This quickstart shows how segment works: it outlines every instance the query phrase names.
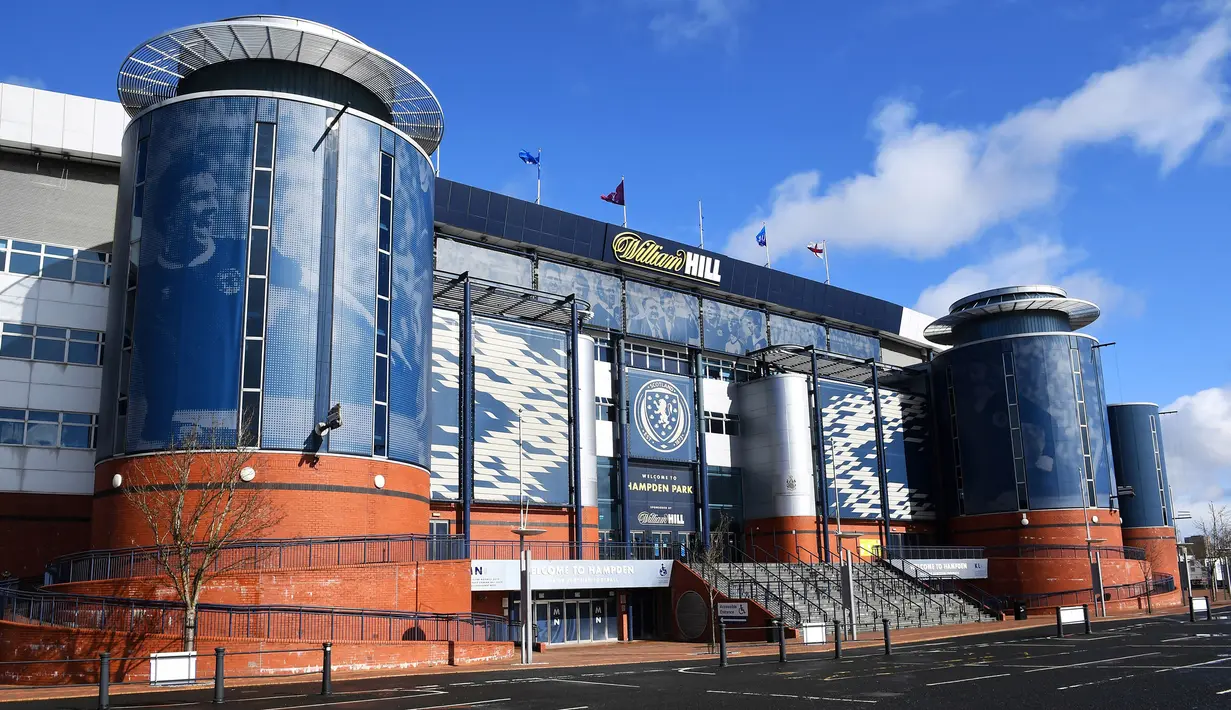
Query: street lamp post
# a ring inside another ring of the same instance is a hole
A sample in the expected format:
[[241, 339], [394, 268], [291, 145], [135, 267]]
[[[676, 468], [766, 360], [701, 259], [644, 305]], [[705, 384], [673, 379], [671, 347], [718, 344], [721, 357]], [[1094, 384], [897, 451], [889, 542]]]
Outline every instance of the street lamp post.
[[521, 598], [521, 662], [528, 665], [533, 661], [533, 625], [534, 619], [531, 582], [531, 574], [532, 552], [526, 548], [526, 537], [544, 534], [545, 529], [533, 529], [528, 527], [528, 500], [525, 494], [523, 471], [524, 443], [522, 428], [522, 409], [518, 408], [518, 469], [519, 491], [519, 526], [511, 530], [519, 539], [520, 590]]

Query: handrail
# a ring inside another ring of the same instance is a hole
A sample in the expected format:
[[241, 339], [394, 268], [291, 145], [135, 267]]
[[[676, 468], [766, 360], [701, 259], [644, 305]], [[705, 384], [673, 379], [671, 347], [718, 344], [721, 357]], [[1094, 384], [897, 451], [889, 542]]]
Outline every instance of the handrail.
[[[1103, 590], [1109, 601], [1116, 601], [1144, 596], [1148, 593], [1164, 593], [1175, 591], [1176, 587], [1173, 575], [1159, 573], [1148, 581], [1136, 582], [1105, 586]], [[1016, 595], [1012, 598], [1017, 602], [1024, 603], [1027, 608], [1043, 608], [1062, 605], [1066, 602], [1081, 603], [1094, 603], [1096, 600], [1093, 588], [1085, 588], [1076, 590], [1020, 595]]]
[[[464, 537], [459, 535], [405, 535], [261, 539], [242, 540], [223, 546], [213, 563], [213, 569], [226, 571], [241, 570], [301, 568], [316, 565], [336, 565], [464, 559], [468, 557]], [[161, 575], [160, 556], [168, 551], [167, 546], [140, 547], [94, 550], [54, 558], [46, 567], [45, 582], [49, 584]], [[193, 545], [189, 555], [203, 554], [204, 545]]]
[[[902, 607], [854, 574], [852, 569], [852, 581], [867, 595], [874, 598], [881, 603], [879, 609], [865, 600], [865, 605], [873, 608], [880, 612], [880, 617], [886, 617], [884, 605], [887, 605], [893, 609], [900, 628], [902, 618], [910, 619]], [[920, 625], [924, 611], [919, 605], [907, 596], [891, 588], [887, 588], [888, 591], [898, 593], [902, 600], [917, 609]], [[775, 555], [779, 550], [789, 558], [794, 557], [803, 564], [807, 564], [799, 556], [792, 553], [787, 549], [775, 545]], [[820, 560], [811, 551], [804, 549], [812, 558]]]
[[[822, 586], [815, 580], [823, 575], [817, 568], [820, 562], [812, 562], [803, 560], [799, 555], [792, 553], [787, 549], [775, 544], [774, 546], [773, 559], [781, 561], [778, 555], [782, 552], [786, 557], [789, 565], [792, 557], [796, 563], [811, 569], [813, 575], [812, 586], [816, 589], [819, 595], [823, 596], [839, 607], [843, 606], [842, 600], [829, 592], [828, 585]], [[800, 551], [808, 553], [814, 559], [819, 559], [808, 550], [803, 548], [796, 548]], [[770, 553], [753, 542], [753, 548], [763, 552]], [[806, 586], [810, 582], [806, 578], [802, 580]], [[824, 565], [828, 567], [832, 569], [832, 565]]]
[[[741, 574], [740, 583], [747, 583], [750, 589], [761, 592], [762, 597], [761, 601], [753, 597], [754, 601], [763, 602], [762, 606], [772, 613], [777, 612], [776, 616], [788, 626], [797, 627], [802, 623], [802, 616], [798, 610], [770, 590], [768, 586], [747, 573], [742, 567], [733, 567]], [[701, 568], [701, 578], [712, 584], [720, 577], [727, 582], [726, 590], [721, 590], [728, 597], [736, 598], [746, 595], [730, 593], [735, 581], [712, 564], [706, 561], [702, 550], [688, 549], [685, 553], [684, 564]], [[707, 569], [712, 573], [712, 577], [706, 574]], [[725, 548], [725, 552], [735, 548]]]
[[[757, 560], [746, 552], [737, 548], [731, 548], [735, 553], [746, 560], [745, 564], [752, 564], [754, 569], [763, 570], [768, 576], [772, 576], [779, 584], [780, 590], [784, 584], [794, 592], [796, 588], [791, 583], [783, 579], [781, 575], [771, 569], [764, 563]], [[805, 604], [819, 612], [823, 620], [827, 622], [837, 615], [834, 608], [826, 609], [820, 604], [809, 598], [807, 592], [807, 583], [804, 579], [803, 598]], [[825, 596], [829, 597], [831, 602], [836, 601], [826, 591]], [[762, 550], [754, 542], [753, 546], [754, 550]], [[818, 585], [817, 590], [821, 591]]]
[[[953, 583], [955, 578], [934, 575], [903, 558], [889, 560], [874, 554], [874, 560], [879, 566], [908, 581], [918, 585], [929, 594], [924, 599], [931, 599], [932, 594], [955, 594], [964, 600], [976, 606], [982, 613], [986, 613], [999, 620], [1003, 618], [998, 598], [992, 596], [972, 585], [978, 594], [969, 593]], [[947, 606], [940, 604], [942, 610], [950, 610]], [[944, 586], [948, 586], [954, 591], [947, 591]], [[964, 616], [964, 608], [958, 612]], [[900, 563], [903, 567], [898, 567], [895, 563]], [[997, 602], [994, 606], [989, 601]]]
[[[511, 641], [517, 637], [514, 631], [519, 625], [500, 616], [470, 613], [439, 613], [282, 605], [252, 606], [201, 604], [197, 606], [196, 633], [198, 637], [270, 638], [345, 641]], [[0, 619], [36, 625], [144, 633], [182, 633], [186, 609], [183, 603], [98, 596], [0, 590]]]
[[1146, 560], [1145, 549], [1130, 546], [1074, 545], [1004, 545], [985, 547], [987, 557], [1030, 558], [1082, 558], [1096, 552], [1105, 558], [1113, 559], [1118, 558], [1137, 561]]
[[[869, 574], [878, 574], [880, 581], [884, 582], [886, 587], [900, 594], [906, 599], [910, 599], [915, 606], [920, 608], [921, 615], [926, 613], [925, 607], [930, 604], [934, 606], [942, 616], [950, 610], [946, 604], [932, 597], [937, 591], [920, 580], [901, 575], [899, 571], [891, 570], [890, 576], [880, 575], [883, 569], [878, 563], [883, 559], [869, 550], [867, 554], [871, 556], [868, 566]], [[913, 585], [916, 589], [925, 592], [921, 597], [923, 603], [922, 607], [909, 595], [888, 584], [890, 578], [908, 586]], [[861, 552], [853, 552], [852, 556], [862, 560], [865, 556]]]
[[884, 558], [933, 559], [980, 559], [986, 557], [986, 548], [982, 546], [948, 546], [926, 545], [893, 545], [883, 548], [879, 545], [875, 545], [873, 549], [875, 553]]

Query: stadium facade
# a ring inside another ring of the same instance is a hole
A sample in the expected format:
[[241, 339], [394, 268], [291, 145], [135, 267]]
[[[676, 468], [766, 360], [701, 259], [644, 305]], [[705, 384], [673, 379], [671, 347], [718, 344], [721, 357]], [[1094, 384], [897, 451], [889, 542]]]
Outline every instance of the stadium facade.
[[[751, 562], [902, 558], [941, 577], [971, 577], [989, 593], [1046, 607], [1064, 594], [1096, 593], [1113, 607], [1135, 606], [1148, 591], [1167, 593], [1179, 570], [1157, 406], [1107, 404], [1098, 341], [1080, 330], [1098, 317], [1098, 307], [1045, 285], [996, 289], [960, 300], [940, 321], [884, 300], [435, 176], [431, 158], [444, 135], [443, 113], [428, 86], [396, 61], [333, 28], [290, 18], [251, 15], [174, 30], [144, 43], [122, 63], [119, 105], [8, 85], [0, 86], [0, 207], [5, 313], [0, 349], [0, 519], [5, 539], [0, 567], [17, 577], [39, 575], [57, 558], [96, 559], [151, 543], [149, 528], [122, 492], [136, 465], [166, 453], [193, 427], [205, 427], [225, 445], [252, 448], [253, 488], [265, 488], [286, 514], [267, 536], [276, 541], [427, 536], [439, 556], [467, 559], [462, 580], [421, 574], [417, 583], [431, 611], [520, 616], [515, 527], [536, 528], [535, 617], [542, 638], [555, 642], [695, 636], [680, 619], [687, 552], [714, 541]], [[339, 597], [318, 592], [311, 604], [384, 609], [407, 608], [375, 589], [353, 589]], [[82, 593], [107, 576], [93, 572], [86, 580], [48, 576], [55, 591]], [[267, 580], [261, 598], [308, 603]], [[341, 411], [341, 427], [321, 430], [331, 411]], [[344, 587], [362, 584], [338, 566]]]

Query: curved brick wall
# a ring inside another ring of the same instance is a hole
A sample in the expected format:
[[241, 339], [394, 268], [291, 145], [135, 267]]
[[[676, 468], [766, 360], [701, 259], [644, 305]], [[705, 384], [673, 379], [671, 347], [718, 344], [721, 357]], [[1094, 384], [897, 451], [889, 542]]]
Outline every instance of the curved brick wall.
[[[264, 538], [282, 538], [401, 534], [427, 534], [429, 513], [429, 476], [426, 469], [384, 460], [325, 455], [313, 467], [299, 454], [262, 451], [254, 454], [249, 463], [258, 473], [251, 485], [266, 489], [275, 505], [280, 507], [285, 517], [281, 523], [265, 533]], [[116, 472], [128, 479], [138, 457], [106, 460], [96, 467], [91, 539], [93, 549], [118, 548], [152, 544], [146, 521], [126, 500], [122, 492], [112, 487], [112, 477]], [[374, 479], [377, 474], [385, 476], [385, 487], [375, 488]]]

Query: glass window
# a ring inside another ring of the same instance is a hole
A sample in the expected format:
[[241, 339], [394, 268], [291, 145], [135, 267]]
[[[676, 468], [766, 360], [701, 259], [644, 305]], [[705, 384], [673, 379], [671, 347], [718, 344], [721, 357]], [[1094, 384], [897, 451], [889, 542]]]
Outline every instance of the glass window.
[[77, 448], [86, 449], [91, 448], [91, 433], [92, 427], [88, 426], [71, 425], [66, 421], [61, 431], [61, 437], [60, 446], [68, 448]]
[[389, 297], [389, 290], [390, 255], [381, 251], [378, 256], [377, 292], [379, 296]]
[[251, 229], [249, 260], [249, 275], [266, 275], [266, 270], [268, 246], [268, 230], [264, 228], [255, 228]]
[[246, 332], [247, 336], [259, 337], [263, 334], [265, 311], [265, 279], [251, 277], [248, 281], [248, 297], [246, 321]]
[[9, 267], [9, 271], [13, 273], [36, 276], [40, 274], [40, 256], [16, 252], [11, 255]]
[[269, 226], [272, 172], [268, 171], [257, 171], [254, 177], [253, 187], [252, 226]]
[[261, 385], [261, 371], [263, 351], [263, 341], [250, 339], [245, 341], [245, 350], [242, 380], [244, 389], [259, 389]]
[[242, 433], [241, 442], [243, 446], [256, 446], [258, 442], [258, 436], [260, 417], [260, 408], [261, 396], [259, 391], [242, 392], [240, 416], [240, 429]]
[[65, 340], [61, 338], [53, 339], [49, 339], [40, 337], [35, 340], [33, 355], [35, 360], [54, 362], [65, 362]]
[[[36, 421], [34, 415], [41, 413], [32, 412], [26, 427], [26, 446], [53, 447], [57, 445], [59, 438], [59, 428], [58, 421]], [[57, 420], [56, 413], [47, 413]]]
[[379, 456], [385, 456], [387, 451], [386, 438], [386, 423], [387, 417], [386, 410], [386, 406], [382, 404], [377, 404], [374, 408], [374, 426], [373, 443], [374, 455]]
[[58, 258], [47, 256], [44, 260], [42, 272], [43, 277], [61, 280], [71, 281], [73, 276], [73, 259]]
[[387, 153], [381, 153], [380, 180], [380, 194], [386, 196], [392, 196], [393, 166], [393, 159], [391, 155]]
[[55, 256], [72, 258], [74, 254], [74, 249], [52, 245], [45, 245], [44, 250], [46, 254]]
[[388, 402], [388, 373], [387, 362], [384, 357], [378, 357], [376, 361], [375, 386], [375, 400], [379, 402]]
[[76, 263], [75, 281], [98, 284], [105, 284], [107, 273], [106, 265], [95, 261], [78, 259]]
[[30, 359], [32, 355], [33, 338], [26, 336], [22, 336], [6, 333], [0, 339], [0, 357], [16, 358], [23, 359]]
[[0, 420], [0, 444], [7, 445], [22, 445], [24, 442], [24, 421], [16, 421]]
[[272, 168], [274, 156], [274, 124], [268, 123], [257, 123], [255, 165], [259, 168]]

